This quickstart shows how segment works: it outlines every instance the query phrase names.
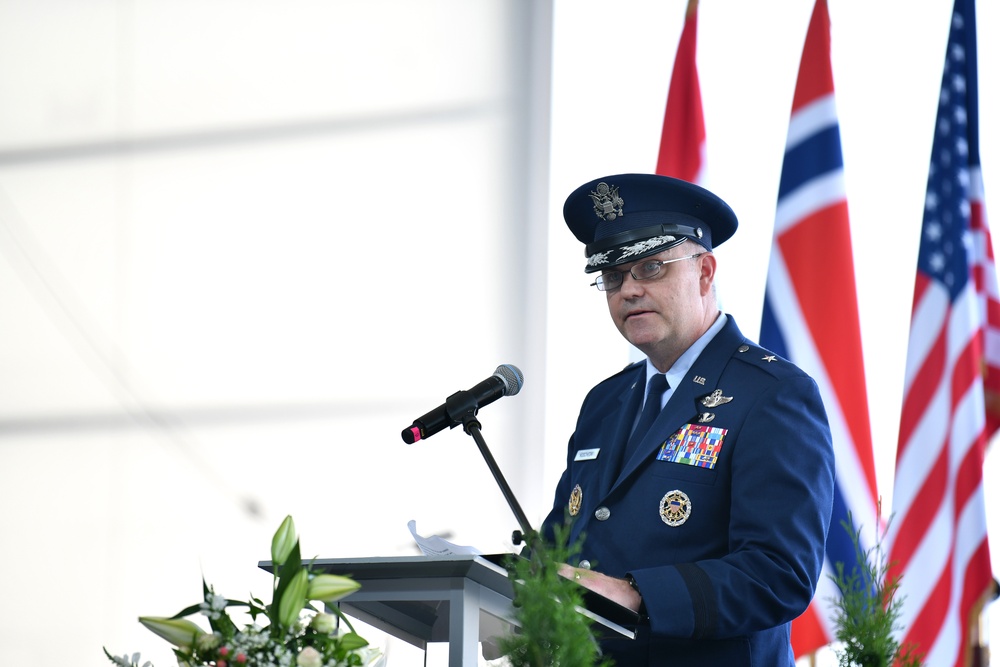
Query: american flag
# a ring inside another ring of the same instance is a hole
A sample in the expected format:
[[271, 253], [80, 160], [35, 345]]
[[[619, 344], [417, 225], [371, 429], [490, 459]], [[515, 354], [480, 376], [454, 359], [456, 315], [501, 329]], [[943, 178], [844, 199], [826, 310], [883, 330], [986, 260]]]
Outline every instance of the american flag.
[[656, 171], [660, 175], [669, 176], [700, 184], [704, 182], [706, 135], [696, 61], [697, 25], [697, 0], [689, 0], [685, 20], [674, 63], [667, 100]]
[[845, 564], [849, 573], [856, 560], [851, 534], [840, 523], [853, 521], [854, 530], [861, 530], [861, 548], [871, 548], [879, 531], [878, 500], [865, 381], [850, 230], [839, 129], [830, 56], [830, 22], [826, 0], [816, 0], [806, 37], [793, 102], [781, 177], [761, 328], [760, 344], [797, 364], [817, 381], [828, 414], [836, 457], [836, 479], [833, 514], [827, 543], [824, 570], [811, 606], [792, 624], [792, 645], [796, 657], [812, 653], [834, 639], [832, 602], [839, 593], [829, 575], [835, 574], [838, 561]]
[[914, 644], [928, 667], [952, 667], [966, 664], [970, 627], [992, 582], [986, 524], [982, 471], [988, 440], [996, 429], [995, 415], [986, 410], [1000, 377], [1000, 308], [992, 247], [983, 204], [983, 185], [979, 162], [975, 11], [974, 0], [955, 0], [944, 66], [923, 217], [907, 355], [893, 497], [893, 515], [888, 536], [890, 576], [901, 575], [903, 642]]

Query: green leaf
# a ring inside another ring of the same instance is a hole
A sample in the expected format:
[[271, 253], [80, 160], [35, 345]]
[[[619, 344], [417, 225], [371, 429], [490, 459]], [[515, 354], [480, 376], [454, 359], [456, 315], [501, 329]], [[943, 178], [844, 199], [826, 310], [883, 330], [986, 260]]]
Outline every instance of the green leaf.
[[202, 608], [201, 603], [197, 603], [186, 608], [169, 618], [174, 619], [178, 619], [193, 615], [200, 613]]
[[340, 639], [340, 644], [342, 648], [348, 651], [353, 651], [367, 646], [369, 642], [357, 634], [352, 632], [343, 635]]

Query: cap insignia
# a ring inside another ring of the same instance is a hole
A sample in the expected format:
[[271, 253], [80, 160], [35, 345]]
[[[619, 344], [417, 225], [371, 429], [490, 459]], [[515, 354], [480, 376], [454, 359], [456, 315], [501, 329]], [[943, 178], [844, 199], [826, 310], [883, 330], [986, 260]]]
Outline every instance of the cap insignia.
[[624, 201], [618, 194], [618, 187], [614, 186], [610, 186], [603, 182], [597, 185], [596, 191], [592, 191], [589, 195], [594, 203], [594, 210], [597, 216], [604, 220], [611, 221], [615, 220], [618, 216], [623, 216], [623, 207]]

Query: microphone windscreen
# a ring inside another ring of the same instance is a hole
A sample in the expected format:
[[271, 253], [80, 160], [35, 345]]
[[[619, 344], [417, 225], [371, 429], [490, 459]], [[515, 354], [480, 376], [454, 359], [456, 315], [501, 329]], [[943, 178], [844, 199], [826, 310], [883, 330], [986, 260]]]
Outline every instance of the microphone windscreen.
[[494, 376], [500, 377], [504, 381], [505, 387], [504, 396], [509, 396], [516, 395], [520, 390], [523, 385], [523, 374], [517, 367], [510, 364], [501, 364], [495, 371]]

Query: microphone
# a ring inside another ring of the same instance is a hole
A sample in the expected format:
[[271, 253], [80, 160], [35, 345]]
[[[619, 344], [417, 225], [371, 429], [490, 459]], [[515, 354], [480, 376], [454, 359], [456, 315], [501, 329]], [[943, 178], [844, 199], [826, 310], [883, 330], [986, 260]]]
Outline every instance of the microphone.
[[410, 444], [429, 437], [448, 427], [452, 428], [461, 423], [463, 416], [471, 410], [475, 412], [503, 396], [512, 396], [519, 392], [523, 384], [523, 374], [518, 368], [510, 364], [499, 365], [494, 374], [465, 392], [457, 392], [448, 398], [446, 402], [417, 419], [401, 433], [403, 441]]

